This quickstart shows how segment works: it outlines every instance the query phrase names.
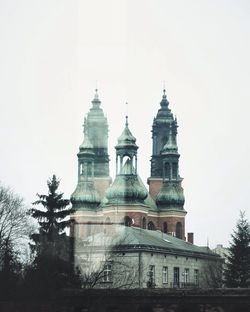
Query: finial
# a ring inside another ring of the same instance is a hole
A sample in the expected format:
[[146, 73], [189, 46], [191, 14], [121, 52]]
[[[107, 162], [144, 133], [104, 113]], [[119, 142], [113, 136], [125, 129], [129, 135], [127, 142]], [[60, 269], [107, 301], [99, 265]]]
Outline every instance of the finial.
[[94, 96], [95, 100], [98, 100], [99, 99], [98, 94], [98, 89], [96, 87], [95, 92], [95, 98]]
[[127, 128], [128, 126], [128, 102], [124, 103], [126, 104], [126, 123], [125, 124]]

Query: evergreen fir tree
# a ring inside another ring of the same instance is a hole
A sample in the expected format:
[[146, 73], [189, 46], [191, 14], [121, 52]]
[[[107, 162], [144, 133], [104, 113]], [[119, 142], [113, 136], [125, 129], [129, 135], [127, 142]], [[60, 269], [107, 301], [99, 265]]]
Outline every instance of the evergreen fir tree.
[[56, 193], [59, 186], [60, 182], [54, 174], [53, 177], [47, 181], [48, 189], [48, 195], [44, 195], [36, 194], [40, 198], [32, 204], [36, 205], [41, 204], [44, 208], [44, 210], [36, 209], [31, 210], [33, 217], [37, 219], [41, 228], [39, 233], [45, 234], [49, 241], [53, 241], [53, 239], [64, 231], [66, 227], [70, 225], [71, 221], [64, 219], [69, 216], [73, 211], [73, 209], [67, 207], [70, 202], [68, 199], [63, 199], [63, 193]]
[[75, 210], [67, 207], [70, 202], [68, 199], [63, 199], [63, 193], [58, 193], [59, 181], [55, 175], [47, 181], [48, 189], [48, 195], [44, 195], [36, 194], [40, 198], [32, 204], [36, 205], [41, 204], [44, 209], [31, 209], [32, 216], [38, 220], [40, 226], [40, 230], [38, 234], [33, 234], [31, 237], [36, 244], [31, 246], [35, 256], [33, 263], [26, 268], [24, 282], [24, 294], [31, 294], [36, 297], [42, 297], [55, 296], [58, 291], [63, 288], [80, 288], [80, 280], [79, 275], [75, 271], [73, 263], [73, 239], [67, 236], [64, 231], [66, 227], [70, 225], [70, 220], [64, 220]]
[[240, 218], [237, 223], [236, 228], [233, 232], [232, 237], [232, 241], [229, 248], [229, 254], [226, 258], [225, 279], [225, 283], [227, 287], [238, 287], [245, 288], [250, 286], [250, 226], [248, 221], [245, 216], [244, 212], [240, 212]]

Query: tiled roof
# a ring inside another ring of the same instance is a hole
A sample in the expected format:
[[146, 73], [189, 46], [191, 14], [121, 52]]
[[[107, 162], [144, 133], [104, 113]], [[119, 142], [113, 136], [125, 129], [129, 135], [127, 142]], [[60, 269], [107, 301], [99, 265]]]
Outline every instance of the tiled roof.
[[107, 234], [99, 233], [89, 237], [85, 241], [90, 245], [101, 248], [105, 246], [109, 246], [115, 250], [131, 251], [131, 249], [135, 251], [141, 250], [146, 251], [168, 253], [175, 255], [191, 256], [196, 257], [209, 257], [220, 258], [219, 256], [212, 252], [209, 248], [205, 247], [200, 247], [185, 241], [159, 231], [152, 231], [135, 227], [128, 227], [119, 225], [113, 225], [114, 228], [110, 231], [107, 230]]

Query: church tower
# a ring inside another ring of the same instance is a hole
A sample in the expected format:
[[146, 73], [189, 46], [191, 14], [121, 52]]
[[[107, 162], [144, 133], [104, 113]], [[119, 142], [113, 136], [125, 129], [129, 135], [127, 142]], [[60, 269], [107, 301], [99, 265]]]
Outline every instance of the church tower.
[[162, 231], [166, 233], [170, 233], [178, 238], [185, 239], [185, 218], [186, 212], [183, 207], [185, 200], [182, 187], [181, 185], [182, 179], [179, 174], [179, 155], [177, 146], [176, 141], [176, 134], [173, 133], [173, 129], [177, 129], [176, 119], [170, 126], [169, 133], [169, 137], [167, 142], [163, 148], [161, 154], [163, 158], [163, 184], [161, 189], [156, 198], [156, 203], [159, 210], [159, 223]]
[[164, 146], [168, 140], [169, 136], [170, 129], [170, 125], [174, 124], [172, 129], [174, 136], [176, 138], [177, 128], [177, 123], [173, 124], [174, 118], [172, 113], [169, 107], [169, 103], [166, 96], [166, 91], [164, 88], [162, 99], [160, 103], [160, 108], [156, 116], [153, 121], [152, 130], [152, 141], [153, 139], [152, 145], [151, 170], [151, 175], [148, 179], [149, 191], [153, 199], [155, 200], [158, 193], [162, 185], [163, 171], [163, 158], [162, 151]]
[[99, 99], [97, 89], [96, 91], [91, 108], [84, 121], [84, 142], [79, 146], [78, 161], [78, 180], [76, 188], [71, 197], [72, 206], [75, 211], [71, 216], [74, 221], [71, 231], [71, 235], [78, 237], [83, 237], [97, 231], [99, 229], [102, 222], [102, 214], [99, 208], [105, 192], [111, 182], [109, 175], [108, 135], [108, 126], [107, 119], [104, 115], [102, 108], [100, 106], [101, 102]]
[[72, 216], [74, 220], [73, 231], [75, 237], [80, 237], [84, 235], [88, 234], [92, 222], [95, 221], [97, 209], [100, 204], [101, 200], [99, 195], [95, 188], [94, 183], [94, 156], [95, 156], [93, 147], [88, 138], [86, 133], [83, 142], [79, 147], [78, 160], [78, 179], [77, 186], [71, 197], [72, 208], [76, 211]]
[[94, 98], [92, 101], [92, 106], [87, 116], [84, 120], [84, 133], [88, 135], [89, 140], [93, 146], [94, 158], [94, 178], [95, 186], [101, 198], [103, 198], [105, 191], [111, 183], [111, 179], [109, 175], [109, 166], [108, 143], [108, 126], [107, 119], [104, 115], [102, 108], [100, 107], [101, 103], [98, 95], [98, 91], [96, 88]]
[[105, 195], [105, 205], [103, 208], [104, 215], [108, 217], [112, 222], [119, 223], [123, 223], [128, 226], [132, 225], [140, 227], [142, 220], [142, 216], [146, 216], [149, 208], [144, 201], [148, 197], [148, 192], [137, 174], [137, 151], [138, 147], [136, 144], [136, 140], [128, 127], [128, 118], [126, 115], [126, 121], [124, 130], [118, 139], [118, 143], [115, 147], [116, 151], [116, 176], [114, 182], [106, 192]]
[[160, 103], [160, 108], [153, 122], [152, 131], [153, 148], [151, 162], [151, 175], [148, 179], [149, 189], [149, 193], [155, 201], [158, 209], [158, 226], [164, 233], [170, 233], [178, 238], [185, 239], [185, 218], [186, 212], [183, 207], [185, 201], [182, 187], [181, 185], [182, 179], [179, 174], [179, 160], [180, 154], [178, 153], [177, 140], [177, 121], [169, 108], [169, 103], [166, 96], [166, 92], [164, 88], [162, 99]]

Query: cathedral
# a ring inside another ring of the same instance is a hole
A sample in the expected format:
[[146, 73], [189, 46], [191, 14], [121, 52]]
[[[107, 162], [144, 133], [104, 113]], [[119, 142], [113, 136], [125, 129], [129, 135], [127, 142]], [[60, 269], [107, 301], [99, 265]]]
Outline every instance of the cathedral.
[[101, 102], [96, 91], [92, 105], [84, 121], [84, 142], [79, 146], [78, 161], [78, 184], [70, 199], [76, 211], [73, 217], [75, 221], [74, 234], [77, 237], [85, 236], [93, 232], [94, 228], [98, 228], [104, 224], [122, 224], [150, 230], [159, 230], [185, 240], [185, 215], [183, 190], [181, 185], [182, 179], [179, 174], [179, 156], [177, 142], [177, 121], [170, 109], [165, 90], [164, 90], [158, 111], [152, 125], [152, 143], [151, 174], [148, 179], [149, 191], [144, 185], [137, 171], [137, 148], [136, 139], [130, 131], [127, 115], [123, 132], [118, 138], [116, 148], [116, 176], [113, 183], [109, 173], [108, 134], [108, 123], [101, 106]]
[[164, 89], [158, 112], [153, 120], [152, 131], [152, 143], [151, 174], [147, 181], [149, 188], [145, 186], [139, 175], [137, 168], [138, 163], [136, 138], [131, 134], [127, 115], [124, 124], [124, 130], [118, 138], [115, 148], [116, 154], [116, 175], [113, 183], [109, 173], [108, 132], [108, 123], [101, 106], [101, 102], [96, 91], [92, 105], [84, 121], [84, 139], [79, 148], [78, 159], [78, 180], [76, 188], [71, 197], [71, 202], [75, 212], [71, 216], [72, 221], [71, 235], [74, 239], [74, 263], [81, 273], [83, 287], [102, 288], [146, 288], [155, 287], [159, 288], [208, 287], [208, 268], [220, 265], [220, 257], [206, 247], [198, 247], [193, 244], [193, 233], [188, 233], [186, 242], [185, 231], [185, 215], [184, 204], [185, 200], [181, 184], [182, 179], [179, 173], [179, 156], [177, 142], [177, 120], [173, 117]]

